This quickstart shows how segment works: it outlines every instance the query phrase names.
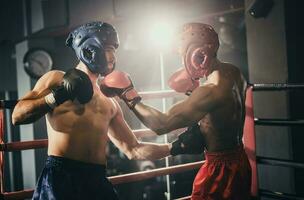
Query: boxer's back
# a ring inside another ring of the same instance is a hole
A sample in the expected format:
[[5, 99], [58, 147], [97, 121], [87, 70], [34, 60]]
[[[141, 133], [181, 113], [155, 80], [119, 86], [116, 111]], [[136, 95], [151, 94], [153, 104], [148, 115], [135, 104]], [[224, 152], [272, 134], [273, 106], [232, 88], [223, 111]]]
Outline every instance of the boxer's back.
[[[241, 73], [235, 66], [229, 64], [221, 63], [220, 62], [220, 66], [208, 77], [207, 83], [212, 83], [217, 84], [219, 77], [231, 83], [232, 87], [226, 87], [230, 89], [225, 90], [225, 98], [221, 100], [221, 104], [213, 109], [200, 120], [201, 129], [206, 138], [208, 151], [219, 151], [227, 149], [232, 149], [236, 146], [240, 144], [241, 140], [245, 113], [245, 105], [246, 82]], [[216, 75], [214, 76], [214, 72]]]

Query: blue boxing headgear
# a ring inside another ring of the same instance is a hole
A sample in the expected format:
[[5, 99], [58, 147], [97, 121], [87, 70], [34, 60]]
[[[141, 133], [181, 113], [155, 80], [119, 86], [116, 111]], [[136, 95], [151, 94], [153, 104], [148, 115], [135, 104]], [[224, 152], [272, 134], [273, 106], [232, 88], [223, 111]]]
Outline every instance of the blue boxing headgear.
[[107, 45], [112, 45], [117, 49], [119, 45], [119, 40], [118, 35], [114, 27], [108, 23], [100, 22], [91, 22], [83, 25], [77, 28], [70, 33], [66, 41], [66, 45], [74, 50], [78, 59], [82, 61], [88, 68], [91, 72], [96, 73], [103, 75], [109, 74], [113, 69], [109, 70], [106, 58], [104, 46]]

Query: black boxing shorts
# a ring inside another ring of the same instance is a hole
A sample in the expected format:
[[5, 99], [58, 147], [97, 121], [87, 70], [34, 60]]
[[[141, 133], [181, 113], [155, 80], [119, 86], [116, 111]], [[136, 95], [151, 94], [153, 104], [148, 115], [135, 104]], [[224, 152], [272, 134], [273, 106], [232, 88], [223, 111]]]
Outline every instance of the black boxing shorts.
[[67, 200], [71, 199], [76, 200], [82, 200], [86, 199], [95, 200], [118, 200], [117, 195], [112, 185], [106, 177], [105, 174], [106, 167], [103, 165], [87, 163], [66, 158], [53, 156], [48, 156], [45, 166], [40, 176], [35, 190], [33, 196], [33, 200]]

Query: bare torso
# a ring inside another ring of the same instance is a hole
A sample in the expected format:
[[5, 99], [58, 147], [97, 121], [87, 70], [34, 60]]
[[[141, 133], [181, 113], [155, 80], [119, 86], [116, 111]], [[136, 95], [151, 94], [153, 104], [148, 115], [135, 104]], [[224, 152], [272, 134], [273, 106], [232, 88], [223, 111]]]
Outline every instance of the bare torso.
[[106, 162], [106, 147], [108, 139], [107, 135], [109, 124], [117, 109], [113, 100], [104, 96], [97, 87], [93, 83], [94, 90], [94, 94], [91, 100], [87, 104], [83, 105], [74, 102], [68, 101], [57, 107], [50, 113], [47, 114], [48, 144], [48, 155], [63, 156], [72, 159], [90, 163], [105, 164]]
[[206, 139], [206, 147], [208, 151], [213, 152], [231, 149], [235, 148], [237, 145], [241, 144], [242, 135], [245, 113], [245, 105], [246, 82], [241, 73], [236, 67], [230, 64], [223, 63], [219, 63], [217, 69], [209, 75], [206, 84], [210, 83], [214, 83], [214, 85], [218, 81], [214, 73], [217, 73], [217, 76], [225, 76], [224, 78], [231, 80], [233, 85], [232, 90], [228, 92], [225, 99], [221, 105], [205, 115], [200, 121], [200, 128]]

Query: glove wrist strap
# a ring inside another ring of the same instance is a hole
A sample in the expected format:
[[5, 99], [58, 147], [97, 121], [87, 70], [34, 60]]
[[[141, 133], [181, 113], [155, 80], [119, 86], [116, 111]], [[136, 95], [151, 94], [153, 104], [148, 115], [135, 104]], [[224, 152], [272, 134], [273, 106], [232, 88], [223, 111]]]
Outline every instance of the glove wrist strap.
[[130, 109], [133, 110], [136, 104], [140, 102], [142, 98], [138, 95], [137, 91], [132, 87], [131, 87], [127, 89], [121, 94], [123, 95], [121, 95], [123, 99]]
[[44, 98], [47, 105], [52, 109], [54, 109], [57, 105], [56, 100], [53, 93], [49, 93], [51, 94], [46, 95]]
[[128, 106], [132, 111], [137, 103], [138, 104], [141, 100], [142, 98], [139, 96], [138, 96], [133, 99], [127, 102], [126, 102]]

